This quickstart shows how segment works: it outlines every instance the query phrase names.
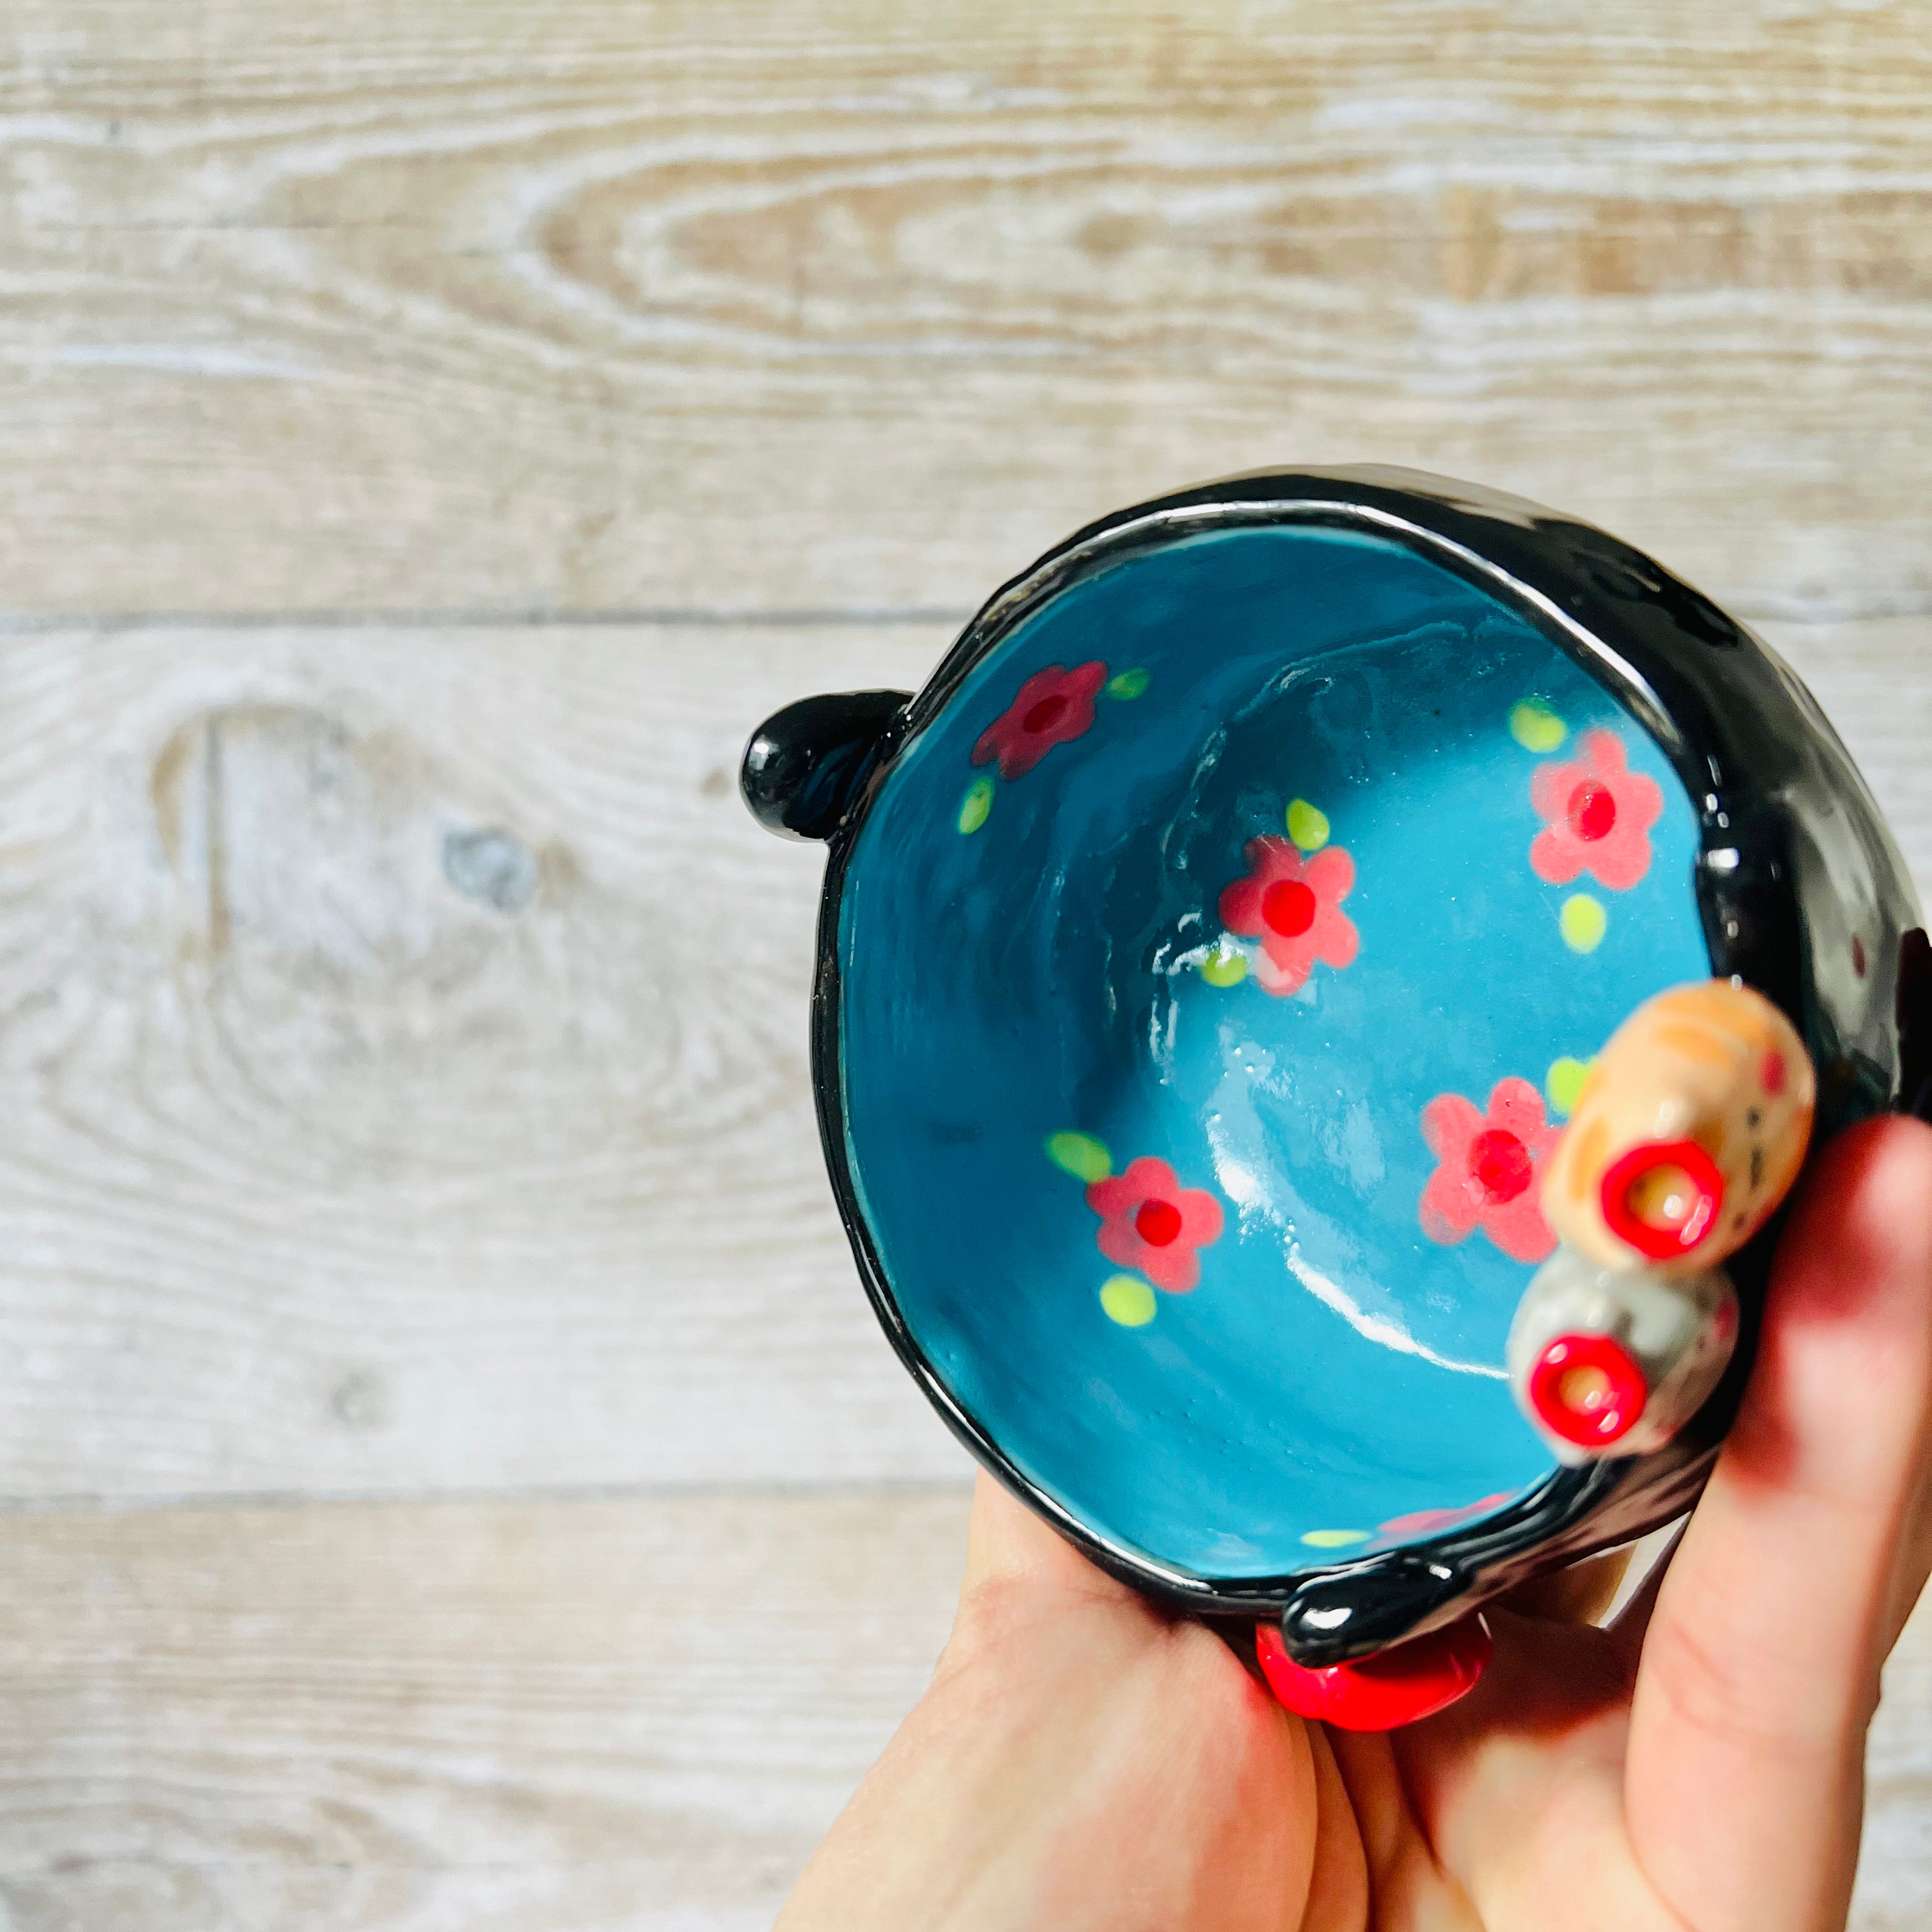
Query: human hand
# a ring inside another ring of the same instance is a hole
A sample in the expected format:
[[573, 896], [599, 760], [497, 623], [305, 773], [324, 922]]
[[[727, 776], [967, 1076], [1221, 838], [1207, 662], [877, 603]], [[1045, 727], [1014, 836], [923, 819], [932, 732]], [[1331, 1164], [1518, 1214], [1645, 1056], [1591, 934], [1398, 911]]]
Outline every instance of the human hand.
[[1846, 1915], [1862, 1817], [1863, 1748], [1884, 1662], [1932, 1564], [1932, 1130], [1893, 1117], [1844, 1133], [1819, 1158], [1782, 1240], [1759, 1356], [1739, 1416], [1675, 1555], [1606, 1630], [1586, 1621], [1606, 1601], [1603, 1563], [1545, 1580], [1490, 1609], [1495, 1655], [1477, 1690], [1439, 1717], [1391, 1734], [1351, 1736], [1289, 1717], [1211, 1630], [1166, 1616], [1101, 1573], [986, 1478], [979, 1484], [958, 1619], [930, 1687], [815, 1856], [778, 1923], [785, 1932], [1835, 1932]]

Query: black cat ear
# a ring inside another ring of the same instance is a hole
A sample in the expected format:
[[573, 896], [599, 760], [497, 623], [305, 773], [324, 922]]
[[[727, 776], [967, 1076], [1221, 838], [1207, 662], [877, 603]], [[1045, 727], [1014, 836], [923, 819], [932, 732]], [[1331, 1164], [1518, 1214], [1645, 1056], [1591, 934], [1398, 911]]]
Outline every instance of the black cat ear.
[[866, 779], [892, 744], [910, 694], [891, 690], [813, 696], [784, 707], [758, 728], [746, 747], [740, 770], [740, 792], [754, 818], [772, 831], [799, 839], [826, 839], [836, 831], [858, 800]]

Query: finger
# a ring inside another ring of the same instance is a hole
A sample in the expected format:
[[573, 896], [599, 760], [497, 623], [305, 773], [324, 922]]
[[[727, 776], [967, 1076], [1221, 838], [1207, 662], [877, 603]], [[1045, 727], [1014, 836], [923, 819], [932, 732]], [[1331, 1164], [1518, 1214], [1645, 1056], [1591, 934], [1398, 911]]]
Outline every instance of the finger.
[[1311, 1726], [1324, 1737], [1355, 1819], [1376, 1925], [1426, 1927], [1432, 1932], [1480, 1932], [1481, 1923], [1459, 1880], [1437, 1860], [1426, 1827], [1416, 1814], [1396, 1746], [1409, 1732], [1353, 1733]]
[[1906, 1532], [1902, 1536], [1894, 1570], [1892, 1592], [1885, 1618], [1882, 1652], [1887, 1657], [1897, 1644], [1932, 1574], [1932, 1453], [1928, 1453], [1922, 1470]]
[[1628, 1857], [1613, 1856], [1624, 1841], [1622, 1778], [1629, 1685], [1601, 1630], [1574, 1624], [1525, 1618], [1497, 1606], [1488, 1612], [1496, 1637], [1492, 1660], [1473, 1691], [1435, 1717], [1390, 1735], [1406, 1794], [1443, 1874], [1467, 1897], [1468, 1922], [1492, 1928], [1653, 1928], [1658, 1923], [1654, 1892]]
[[1636, 1853], [1654, 1886], [1698, 1932], [1840, 1925], [1856, 1860], [1864, 1732], [1876, 1700], [1880, 1668], [1905, 1604], [1925, 1580], [1924, 1464], [1932, 1429], [1932, 1128], [1894, 1117], [1848, 1130], [1820, 1156], [1777, 1257], [1758, 1360], [1733, 1430], [1657, 1596], [1638, 1670], [1626, 1774], [1625, 1808]]
[[1499, 1600], [1502, 1606], [1520, 1616], [1554, 1622], [1595, 1623], [1613, 1602], [1630, 1561], [1632, 1549], [1626, 1546], [1536, 1577], [1506, 1592]]
[[1096, 1568], [1054, 1528], [1008, 1492], [984, 1470], [977, 1475], [968, 1529], [968, 1552], [961, 1592], [963, 1603], [996, 1585], [1023, 1586], [1030, 1592], [1129, 1603], [1138, 1601], [1133, 1592]]
[[1307, 1900], [1300, 1924], [1300, 1932], [1362, 1932], [1367, 1924], [1370, 1892], [1364, 1839], [1352, 1814], [1348, 1793], [1324, 1726], [1310, 1724], [1305, 1728], [1312, 1754], [1316, 1793], [1316, 1835]]

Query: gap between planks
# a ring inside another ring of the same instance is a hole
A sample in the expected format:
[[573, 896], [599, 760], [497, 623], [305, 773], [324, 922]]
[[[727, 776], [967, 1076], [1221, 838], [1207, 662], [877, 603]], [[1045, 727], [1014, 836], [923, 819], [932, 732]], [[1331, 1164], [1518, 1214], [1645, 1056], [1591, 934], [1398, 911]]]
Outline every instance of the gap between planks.
[[571, 629], [833, 630], [964, 625], [974, 613], [965, 608], [907, 607], [904, 608], [806, 609], [470, 610], [278, 611], [87, 612], [56, 614], [0, 611], [0, 637], [56, 637], [170, 630], [245, 632], [249, 631], [409, 629], [425, 631]]
[[[632, 609], [424, 608], [389, 610], [336, 610], [89, 611], [49, 614], [0, 610], [0, 638], [93, 635], [163, 630], [239, 632], [259, 630], [364, 630], [730, 629], [826, 631], [929, 626], [958, 630], [976, 614], [974, 607], [907, 606], [870, 608], [641, 608]], [[1805, 630], [1844, 624], [1932, 616], [1932, 596], [1906, 592], [1874, 598], [1824, 596], [1796, 600], [1729, 599], [1724, 608], [1742, 622]]]
[[248, 1492], [199, 1491], [122, 1496], [94, 1492], [18, 1498], [0, 1496], [0, 1524], [14, 1519], [97, 1516], [105, 1517], [216, 1510], [259, 1510], [308, 1508], [362, 1509], [468, 1507], [482, 1508], [531, 1504], [566, 1508], [598, 1504], [670, 1507], [726, 1501], [770, 1504], [861, 1497], [918, 1501], [962, 1496], [970, 1492], [974, 1466], [962, 1450], [960, 1474], [952, 1478], [880, 1478], [860, 1482], [813, 1480], [544, 1484], [501, 1487]]

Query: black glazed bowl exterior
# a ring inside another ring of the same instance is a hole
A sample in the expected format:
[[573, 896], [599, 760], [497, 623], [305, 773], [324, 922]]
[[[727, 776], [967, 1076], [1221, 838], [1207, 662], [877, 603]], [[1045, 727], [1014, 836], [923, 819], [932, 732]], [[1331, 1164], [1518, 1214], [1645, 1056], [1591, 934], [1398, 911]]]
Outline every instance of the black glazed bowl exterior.
[[[1408, 471], [1369, 469], [1249, 475], [1143, 503], [1082, 530], [993, 596], [916, 697], [880, 692], [807, 699], [766, 722], [747, 748], [742, 788], [764, 823], [829, 844], [812, 1022], [814, 1077], [826, 1164], [861, 1271], [886, 1334], [938, 1408], [981, 1462], [1106, 1568], [1156, 1598], [1207, 1617], [1279, 1618], [1290, 1655], [1310, 1666], [1354, 1659], [1450, 1621], [1529, 1575], [1637, 1536], [1688, 1508], [1702, 1484], [1750, 1364], [1774, 1226], [1735, 1259], [1744, 1336], [1717, 1395], [1660, 1452], [1570, 1468], [1539, 1456], [1496, 1384], [1510, 1298], [1528, 1278], [1520, 1227], [1416, 1228], [1429, 1162], [1412, 1101], [1438, 1088], [1492, 1100], [1565, 1041], [1588, 1051], [1653, 983], [1733, 975], [1776, 1002], [1804, 1037], [1820, 1076], [1817, 1142], [1868, 1114], [1932, 1108], [1932, 959], [1907, 872], [1862, 778], [1810, 694], [1767, 646], [1661, 566], [1592, 526], [1502, 494]], [[1642, 884], [1563, 896], [1528, 848], [1533, 770], [1596, 745], [1653, 824]], [[1250, 918], [1268, 890], [1301, 921], [1292, 940]]]

